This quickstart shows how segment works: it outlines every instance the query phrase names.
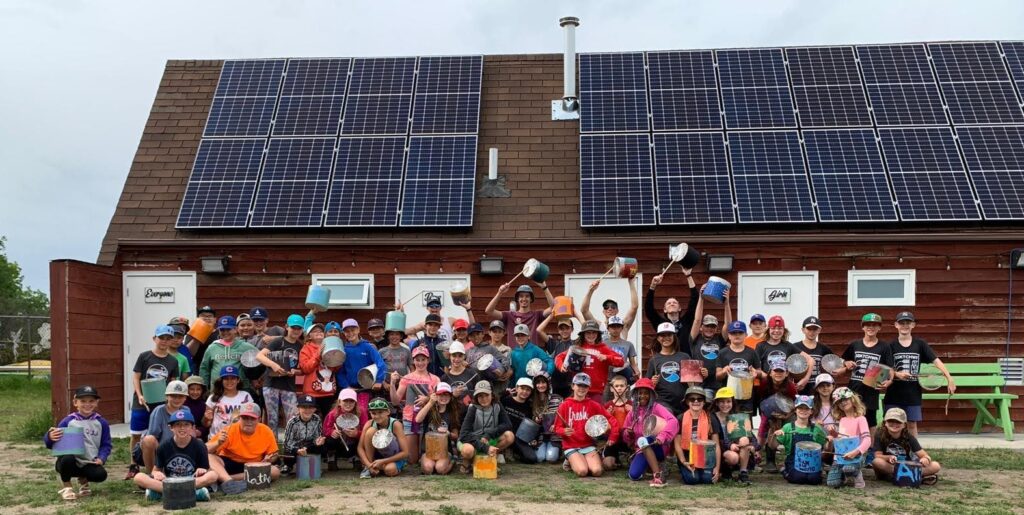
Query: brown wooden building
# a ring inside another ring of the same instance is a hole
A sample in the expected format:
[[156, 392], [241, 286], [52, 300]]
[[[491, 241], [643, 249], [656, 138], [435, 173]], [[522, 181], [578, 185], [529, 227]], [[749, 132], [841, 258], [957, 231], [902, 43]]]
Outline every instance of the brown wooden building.
[[[1024, 332], [1014, 323], [1024, 312], [1024, 287], [1010, 293], [1011, 279], [1024, 283], [1024, 273], [1009, 268], [1009, 252], [1024, 243], [1024, 229], [1013, 223], [752, 226], [746, 225], [586, 229], [580, 223], [579, 124], [551, 119], [551, 100], [562, 97], [563, 55], [487, 55], [484, 60], [477, 171], [477, 185], [487, 176], [489, 147], [500, 149], [500, 174], [512, 196], [505, 198], [475, 197], [473, 226], [467, 230], [243, 230], [181, 231], [174, 226], [221, 71], [222, 61], [169, 61], [96, 264], [59, 259], [51, 264], [51, 292], [53, 307], [53, 407], [55, 414], [67, 413], [69, 392], [82, 383], [97, 385], [104, 398], [102, 412], [110, 421], [124, 421], [127, 358], [152, 345], [144, 334], [167, 315], [158, 304], [139, 302], [141, 289], [158, 285], [164, 272], [185, 282], [176, 287], [177, 311], [193, 318], [195, 305], [212, 305], [222, 313], [240, 313], [256, 305], [268, 307], [272, 322], [281, 323], [288, 314], [300, 311], [313, 276], [369, 276], [367, 309], [331, 310], [327, 319], [384, 317], [398, 295], [407, 294], [422, 280], [441, 290], [454, 280], [469, 276], [477, 318], [500, 284], [510, 280], [529, 257], [551, 266], [550, 287], [560, 293], [572, 277], [579, 280], [575, 291], [606, 270], [615, 256], [637, 257], [642, 275], [641, 300], [652, 277], [667, 263], [667, 246], [685, 241], [709, 255], [733, 255], [732, 272], [718, 274], [734, 284], [734, 307], [745, 317], [767, 309], [761, 289], [782, 285], [794, 296], [786, 323], [798, 335], [802, 316], [816, 313], [823, 321], [822, 341], [838, 352], [860, 335], [859, 320], [863, 312], [876, 311], [886, 319], [881, 338], [895, 337], [891, 322], [896, 312], [910, 308], [920, 320], [917, 333], [929, 341], [945, 361], [993, 361], [1003, 356], [1024, 356]], [[852, 281], [879, 279], [874, 272], [890, 272], [911, 295], [909, 303], [882, 306], [851, 293]], [[965, 430], [975, 418], [972, 406], [956, 402], [946, 417], [939, 406], [927, 406], [925, 430]], [[656, 293], [656, 307], [670, 296], [687, 296], [683, 274], [671, 271]], [[200, 257], [229, 256], [227, 275], [202, 273]], [[495, 277], [478, 274], [483, 256], [504, 258], [504, 273]], [[644, 349], [650, 348], [652, 330], [645, 319], [641, 324]], [[701, 264], [693, 275], [701, 284], [709, 275]], [[1022, 420], [1024, 405], [1017, 405], [1012, 418]], [[718, 305], [708, 312], [722, 316]]]

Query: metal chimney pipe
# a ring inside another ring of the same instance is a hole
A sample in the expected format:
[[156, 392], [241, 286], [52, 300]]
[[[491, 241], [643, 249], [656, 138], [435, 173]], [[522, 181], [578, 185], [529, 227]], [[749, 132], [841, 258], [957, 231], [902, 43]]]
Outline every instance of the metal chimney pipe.
[[559, 19], [559, 25], [564, 29], [565, 37], [565, 50], [563, 62], [564, 68], [564, 93], [563, 100], [566, 106], [574, 105], [577, 97], [575, 80], [576, 64], [575, 33], [575, 29], [580, 23], [579, 18], [570, 16]]
[[489, 150], [489, 158], [488, 179], [493, 181], [497, 179], [498, 175], [498, 148], [492, 147]]

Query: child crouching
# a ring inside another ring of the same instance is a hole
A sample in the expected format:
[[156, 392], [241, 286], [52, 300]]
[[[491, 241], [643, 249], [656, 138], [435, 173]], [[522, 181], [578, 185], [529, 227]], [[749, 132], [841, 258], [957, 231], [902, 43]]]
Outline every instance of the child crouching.
[[[65, 430], [73, 429], [83, 434], [84, 453], [77, 455], [61, 455], [56, 459], [55, 470], [61, 475], [62, 488], [57, 492], [64, 501], [71, 501], [91, 495], [90, 483], [99, 483], [106, 480], [107, 472], [103, 466], [112, 451], [112, 443], [109, 425], [105, 419], [96, 412], [100, 396], [93, 386], [82, 386], [76, 390], [73, 402], [76, 411], [68, 415], [44, 435], [44, 444], [50, 449], [65, 436]], [[77, 494], [72, 486], [71, 479], [78, 477], [79, 489]]]

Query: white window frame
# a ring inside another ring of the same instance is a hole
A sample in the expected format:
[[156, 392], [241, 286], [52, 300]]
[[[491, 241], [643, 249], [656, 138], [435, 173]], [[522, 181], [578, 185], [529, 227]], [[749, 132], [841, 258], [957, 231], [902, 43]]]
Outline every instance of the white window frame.
[[[899, 269], [895, 270], [848, 270], [848, 306], [914, 306], [916, 302], [916, 269]], [[857, 296], [858, 282], [864, 280], [888, 280], [891, 279], [904, 279], [904, 295], [900, 298], [862, 298]]]
[[357, 302], [348, 302], [341, 299], [330, 298], [329, 305], [329, 309], [374, 310], [375, 294], [374, 274], [313, 274], [311, 281], [313, 285], [363, 285], [364, 299]]

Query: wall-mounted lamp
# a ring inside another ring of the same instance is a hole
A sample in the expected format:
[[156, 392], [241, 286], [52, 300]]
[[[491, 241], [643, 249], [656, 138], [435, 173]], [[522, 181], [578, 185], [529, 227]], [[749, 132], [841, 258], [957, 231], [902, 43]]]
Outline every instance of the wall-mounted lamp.
[[481, 275], [499, 275], [503, 274], [503, 257], [487, 257], [485, 256], [480, 258], [479, 262]]
[[207, 256], [200, 258], [201, 262], [201, 272], [208, 274], [228, 274], [228, 265], [230, 260], [230, 256]]
[[727, 273], [733, 271], [734, 255], [707, 255], [707, 263], [706, 267], [708, 272], [723, 273]]

